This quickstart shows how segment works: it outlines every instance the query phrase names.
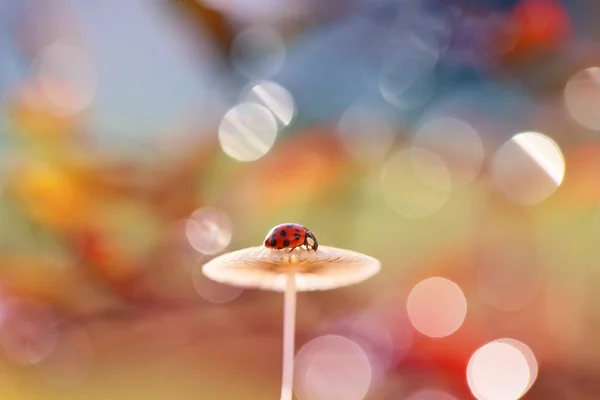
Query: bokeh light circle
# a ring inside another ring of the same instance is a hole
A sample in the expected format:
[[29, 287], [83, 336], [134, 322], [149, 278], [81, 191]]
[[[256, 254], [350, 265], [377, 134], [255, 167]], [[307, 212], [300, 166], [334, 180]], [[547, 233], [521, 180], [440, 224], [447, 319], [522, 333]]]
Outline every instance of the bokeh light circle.
[[382, 97], [390, 104], [401, 110], [409, 110], [416, 109], [424, 105], [434, 94], [436, 86], [435, 75], [420, 75], [406, 89], [396, 82], [393, 74], [388, 72], [380, 78], [380, 89]]
[[473, 127], [468, 123], [456, 118], [443, 117], [429, 120], [423, 123], [415, 134], [413, 141], [414, 146], [432, 151], [440, 156], [445, 162], [449, 169], [454, 184], [463, 185], [470, 183], [476, 178], [482, 167], [485, 155], [482, 141]]
[[436, 389], [424, 389], [413, 393], [406, 398], [406, 400], [457, 400], [456, 397], [444, 391]]
[[227, 213], [219, 209], [211, 207], [204, 207], [193, 212], [186, 222], [186, 235], [189, 242], [198, 252], [209, 255], [216, 254], [224, 250], [229, 244], [231, 240], [233, 229], [233, 223]]
[[504, 340], [497, 340], [480, 347], [470, 358], [467, 369], [467, 381], [474, 396], [480, 400], [515, 400], [521, 398], [532, 385], [530, 363], [521, 349]]
[[224, 152], [231, 157], [239, 161], [254, 161], [262, 157], [269, 152], [275, 142], [278, 130], [277, 122], [270, 110], [263, 106], [255, 103], [243, 103], [234, 107], [227, 112], [223, 118], [219, 127], [218, 135], [219, 141]]
[[401, 215], [410, 218], [422, 218], [431, 215], [440, 210], [448, 200], [452, 186], [450, 173], [442, 158], [429, 150], [413, 147], [394, 153], [386, 162], [383, 169], [381, 179], [381, 187], [384, 198], [389, 207]]
[[239, 33], [233, 41], [231, 49], [231, 56], [234, 66], [244, 75], [255, 78], [268, 78], [274, 75], [280, 71], [285, 61], [286, 53], [286, 48], [283, 39], [279, 33], [270, 27], [256, 25], [248, 28]]
[[520, 351], [526, 359], [529, 369], [529, 382], [525, 392], [529, 390], [533, 385], [537, 378], [539, 369], [536, 357], [531, 348], [524, 343], [515, 339], [511, 338], [504, 338], [496, 340], [497, 342], [506, 343], [514, 347]]
[[600, 131], [600, 112], [597, 111], [600, 109], [600, 68], [596, 67], [592, 67], [578, 72], [571, 77], [566, 84], [564, 91], [564, 99], [566, 107], [573, 119], [578, 123], [591, 130]]
[[412, 288], [407, 299], [407, 308], [408, 316], [415, 329], [425, 335], [438, 338], [450, 335], [456, 331], [463, 323], [465, 319], [467, 310], [467, 302], [463, 292], [457, 284], [445, 278], [439, 277], [431, 277], [420, 282]]
[[544, 201], [556, 191], [563, 181], [565, 170], [565, 163], [563, 155], [558, 145], [550, 138], [540, 133], [534, 132], [524, 132], [516, 135], [502, 145], [495, 155], [492, 167], [492, 173], [497, 189], [510, 200], [520, 205], [532, 205]]
[[263, 106], [270, 110], [273, 115], [281, 126], [286, 126], [291, 123], [295, 115], [295, 102], [290, 92], [283, 87], [276, 83], [271, 81], [262, 81], [252, 86], [244, 101], [256, 103]]
[[[415, 15], [408, 18], [417, 18], [412, 21], [397, 21], [388, 38], [382, 44], [382, 50], [383, 58], [381, 68], [378, 75], [377, 86], [383, 98], [390, 104], [401, 110], [411, 110], [422, 106], [433, 96], [436, 86], [435, 76], [432, 72], [439, 59], [440, 51], [439, 36], [433, 32], [434, 26], [437, 22], [432, 19], [424, 20]], [[412, 24], [427, 26], [424, 31]]]
[[368, 357], [360, 346], [353, 341], [342, 336], [334, 335], [325, 335], [312, 340], [303, 346], [296, 355], [295, 362], [296, 367], [295, 372], [296, 378], [295, 393], [299, 400], [361, 400], [367, 395], [370, 385], [372, 372]]

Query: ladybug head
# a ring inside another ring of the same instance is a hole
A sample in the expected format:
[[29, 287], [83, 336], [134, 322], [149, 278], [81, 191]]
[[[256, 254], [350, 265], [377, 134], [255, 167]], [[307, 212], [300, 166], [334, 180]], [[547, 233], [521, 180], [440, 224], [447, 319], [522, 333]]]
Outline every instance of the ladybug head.
[[[317, 250], [318, 246], [318, 242], [316, 238], [313, 233], [308, 230], [306, 232], [305, 244], [310, 247], [315, 251]], [[312, 241], [312, 244], [308, 242], [309, 237]]]

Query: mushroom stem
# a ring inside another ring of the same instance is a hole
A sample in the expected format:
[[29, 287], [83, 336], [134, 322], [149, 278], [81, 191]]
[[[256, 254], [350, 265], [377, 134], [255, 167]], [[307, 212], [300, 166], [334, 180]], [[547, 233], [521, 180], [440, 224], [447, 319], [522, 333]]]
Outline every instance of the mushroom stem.
[[296, 306], [296, 299], [297, 295], [295, 279], [295, 273], [292, 271], [287, 274], [286, 279], [286, 289], [284, 293], [284, 316], [283, 339], [283, 358], [282, 379], [281, 400], [292, 400], [294, 367], [294, 353]]

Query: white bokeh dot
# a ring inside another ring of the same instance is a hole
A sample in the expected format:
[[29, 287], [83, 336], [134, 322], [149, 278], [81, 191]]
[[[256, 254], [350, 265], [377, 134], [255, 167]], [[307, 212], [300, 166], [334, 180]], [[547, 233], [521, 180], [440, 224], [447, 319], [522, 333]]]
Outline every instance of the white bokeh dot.
[[231, 240], [233, 229], [233, 224], [229, 216], [222, 210], [211, 207], [204, 207], [193, 212], [186, 222], [186, 236], [189, 242], [194, 249], [201, 253], [209, 255], [217, 254], [225, 249], [229, 244]]
[[271, 111], [267, 108], [261, 105], [251, 102], [247, 102], [238, 105], [229, 110], [222, 119], [218, 132], [218, 136], [220, 144], [224, 152], [232, 158], [243, 162], [254, 161], [261, 158], [269, 152], [275, 142], [278, 131], [278, 125]]
[[289, 91], [277, 83], [270, 81], [262, 81], [252, 85], [251, 89], [247, 93], [244, 100], [247, 102], [252, 102], [263, 106], [270, 110], [280, 126], [287, 126], [292, 122], [296, 112], [294, 99]]
[[521, 350], [505, 340], [497, 340], [480, 347], [470, 358], [467, 369], [467, 381], [474, 396], [479, 400], [516, 400], [522, 397], [531, 386], [531, 372], [528, 359]]
[[566, 107], [573, 119], [578, 123], [591, 130], [600, 131], [600, 95], [600, 68], [596, 67], [592, 67], [578, 72], [571, 77], [566, 84], [564, 92], [564, 99]]
[[520, 351], [525, 358], [529, 369], [529, 382], [524, 392], [528, 391], [533, 385], [537, 378], [539, 369], [538, 365], [537, 360], [534, 353], [531, 348], [524, 343], [518, 340], [511, 338], [503, 338], [496, 341], [502, 343], [507, 343], [515, 348]]
[[467, 301], [460, 287], [455, 283], [445, 278], [439, 277], [433, 277], [424, 280], [415, 285], [408, 295], [407, 302], [407, 310], [409, 319], [416, 330], [427, 336], [439, 338], [450, 335], [456, 331], [463, 323], [465, 319], [467, 310]]
[[294, 391], [299, 400], [363, 400], [367, 394], [370, 386], [372, 371], [369, 359], [362, 348], [355, 342], [342, 336], [334, 335], [327, 335], [313, 339], [302, 347], [298, 352], [295, 359], [296, 369], [296, 383]]
[[539, 203], [545, 200], [554, 193], [563, 181], [565, 170], [565, 163], [563, 155], [558, 145], [550, 138], [540, 133], [534, 132], [524, 132], [513, 136], [510, 140], [503, 144], [494, 157], [492, 168], [492, 173], [495, 185], [504, 196], [511, 201], [521, 205], [531, 205]]

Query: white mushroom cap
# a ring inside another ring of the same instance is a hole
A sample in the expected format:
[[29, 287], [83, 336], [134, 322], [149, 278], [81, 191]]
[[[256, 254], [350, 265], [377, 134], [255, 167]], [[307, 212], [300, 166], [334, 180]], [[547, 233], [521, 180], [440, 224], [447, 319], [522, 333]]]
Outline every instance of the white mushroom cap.
[[205, 276], [215, 281], [236, 286], [256, 288], [267, 290], [283, 292], [286, 287], [286, 280], [290, 272], [294, 272], [296, 291], [312, 291], [332, 289], [355, 284], [367, 279], [376, 274], [381, 269], [381, 263], [375, 258], [353, 251], [326, 246], [319, 246], [317, 251], [296, 248], [290, 252], [289, 249], [276, 250], [261, 246], [244, 249], [224, 254], [213, 259], [204, 265], [202, 270]]

